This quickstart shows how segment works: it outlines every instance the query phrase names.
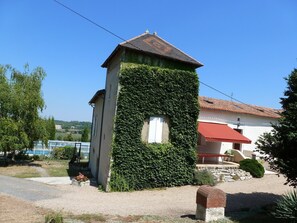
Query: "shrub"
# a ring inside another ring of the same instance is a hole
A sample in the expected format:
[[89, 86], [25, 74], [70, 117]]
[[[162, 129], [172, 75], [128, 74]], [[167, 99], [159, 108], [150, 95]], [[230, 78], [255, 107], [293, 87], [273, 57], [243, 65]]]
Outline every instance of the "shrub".
[[58, 148], [54, 148], [52, 151], [52, 156], [57, 159], [62, 159], [63, 157], [63, 153], [64, 149], [61, 147], [56, 147]]
[[38, 161], [40, 160], [40, 156], [38, 155], [33, 155], [32, 158], [33, 160]]
[[116, 173], [114, 173], [113, 172], [112, 177], [110, 184], [111, 191], [120, 191], [124, 192], [125, 191], [130, 191], [134, 189], [128, 184], [128, 183], [125, 179], [125, 178], [120, 175]]
[[251, 159], [246, 159], [239, 162], [240, 166], [239, 168], [245, 171], [250, 172], [251, 175], [256, 178], [260, 178], [264, 176], [265, 169], [264, 168], [257, 160]]
[[14, 158], [16, 159], [14, 160], [29, 160], [30, 158], [28, 154], [26, 154], [26, 150], [21, 150], [20, 152], [16, 154]]
[[57, 159], [62, 159], [67, 160], [72, 158], [75, 153], [75, 149], [74, 147], [66, 146], [64, 147], [60, 147], [54, 148], [52, 152], [52, 156]]
[[75, 147], [67, 146], [63, 147], [64, 149], [64, 154], [63, 154], [65, 158], [66, 159], [70, 159], [74, 156], [72, 155], [75, 155], [76, 150]]
[[282, 198], [277, 202], [275, 210], [270, 213], [276, 218], [279, 218], [284, 220], [284, 222], [297, 222], [297, 191], [296, 189], [287, 194], [282, 196]]
[[47, 214], [45, 217], [45, 223], [63, 223], [64, 221], [62, 214], [59, 212], [60, 213], [55, 213]]
[[214, 186], [216, 183], [214, 176], [211, 172], [207, 170], [202, 170], [204, 171], [196, 171], [194, 172], [193, 183], [195, 185], [207, 185]]

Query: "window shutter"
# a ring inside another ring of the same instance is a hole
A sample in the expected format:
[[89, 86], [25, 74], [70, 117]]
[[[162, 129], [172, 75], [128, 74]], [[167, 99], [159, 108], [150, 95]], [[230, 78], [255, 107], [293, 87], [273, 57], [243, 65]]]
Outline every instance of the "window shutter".
[[158, 116], [156, 123], [156, 131], [155, 142], [157, 143], [161, 143], [162, 141], [162, 136], [163, 122], [163, 118], [159, 117]]
[[162, 141], [162, 133], [163, 123], [164, 121], [162, 117], [150, 117], [149, 128], [149, 130], [148, 143], [152, 143], [156, 142], [157, 143], [161, 143]]

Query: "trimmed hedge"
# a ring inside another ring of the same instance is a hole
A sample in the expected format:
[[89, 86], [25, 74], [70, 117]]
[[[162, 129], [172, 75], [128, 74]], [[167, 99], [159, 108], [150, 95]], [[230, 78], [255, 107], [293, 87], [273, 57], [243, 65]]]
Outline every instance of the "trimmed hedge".
[[262, 178], [264, 175], [265, 170], [263, 166], [257, 160], [253, 159], [245, 159], [239, 162], [240, 166], [239, 168], [245, 171], [250, 172], [251, 175], [256, 178]]
[[[128, 64], [123, 64], [120, 75], [120, 90], [117, 105], [117, 115], [115, 121], [115, 130], [112, 148], [112, 163], [110, 185], [111, 190], [117, 191], [140, 190], [146, 188], [152, 188], [192, 184], [196, 158], [197, 132], [197, 121], [199, 110], [197, 97], [198, 93], [198, 78], [196, 73], [183, 70], [161, 68], [144, 65]], [[163, 115], [169, 118], [169, 138], [170, 143], [162, 144], [149, 144], [141, 141], [141, 132], [145, 119], [158, 115]]]

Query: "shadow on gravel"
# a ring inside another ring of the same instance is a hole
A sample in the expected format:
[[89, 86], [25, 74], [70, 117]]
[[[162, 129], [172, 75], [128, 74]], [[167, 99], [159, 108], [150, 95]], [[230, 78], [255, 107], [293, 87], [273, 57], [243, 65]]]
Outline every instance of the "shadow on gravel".
[[281, 198], [281, 195], [271, 194], [273, 193], [254, 192], [256, 193], [248, 193], [227, 194], [227, 202], [225, 210], [225, 216], [240, 223], [243, 222], [251, 222], [255, 223], [260, 222], [280, 222], [276, 219], [272, 218], [269, 214], [273, 207], [276, 201]]
[[186, 214], [188, 215], [184, 215], [180, 216], [181, 218], [186, 219], [196, 220], [195, 215], [193, 214]]
[[273, 203], [282, 197], [280, 196], [282, 195], [271, 194], [273, 193], [254, 192], [256, 193], [245, 193], [227, 194], [227, 196], [226, 213], [231, 212], [245, 210], [250, 210], [262, 207]]

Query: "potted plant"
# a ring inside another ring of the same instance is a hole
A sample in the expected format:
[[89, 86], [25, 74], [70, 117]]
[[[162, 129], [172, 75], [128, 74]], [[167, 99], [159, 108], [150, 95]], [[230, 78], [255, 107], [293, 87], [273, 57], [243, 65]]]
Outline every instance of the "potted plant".
[[72, 180], [72, 185], [81, 186], [87, 185], [88, 183], [88, 186], [90, 182], [87, 176], [83, 175], [80, 171], [79, 174], [80, 175], [75, 176]]

